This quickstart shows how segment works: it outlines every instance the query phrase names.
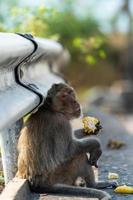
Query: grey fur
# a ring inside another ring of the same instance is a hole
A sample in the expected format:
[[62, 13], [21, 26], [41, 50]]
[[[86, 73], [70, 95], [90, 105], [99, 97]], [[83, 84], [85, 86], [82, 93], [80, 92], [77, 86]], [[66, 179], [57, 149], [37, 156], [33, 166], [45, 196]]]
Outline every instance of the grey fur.
[[[18, 145], [19, 154], [18, 161], [18, 169], [17, 176], [28, 179], [31, 187], [34, 191], [39, 192], [45, 192], [62, 193], [75, 194], [73, 195], [92, 197], [98, 197], [100, 199], [106, 196], [108, 200], [111, 199], [109, 195], [102, 191], [91, 188], [80, 188], [72, 186], [73, 182], [75, 182], [76, 178], [81, 175], [85, 176], [82, 169], [87, 168], [86, 181], [88, 185], [92, 183], [91, 187], [96, 186], [93, 175], [91, 171], [91, 164], [95, 165], [101, 154], [101, 146], [99, 140], [95, 138], [85, 137], [76, 137], [76, 133], [74, 134], [71, 127], [70, 122], [70, 118], [77, 117], [80, 113], [79, 104], [76, 99], [74, 94], [70, 95], [69, 96], [70, 101], [66, 101], [64, 108], [62, 103], [58, 98], [58, 92], [65, 88], [69, 89], [68, 85], [59, 84], [55, 84], [48, 92], [48, 94], [43, 106], [39, 108], [37, 112], [31, 115], [25, 124], [21, 132]], [[86, 154], [88, 151], [90, 154], [90, 163], [86, 162]], [[79, 130], [80, 134], [83, 134], [83, 130]], [[57, 183], [63, 184], [64, 185], [56, 186]], [[70, 168], [74, 165], [76, 170]], [[69, 169], [69, 173], [65, 174], [68, 169]], [[80, 172], [82, 174], [77, 174]], [[68, 184], [67, 186], [64, 184]]]

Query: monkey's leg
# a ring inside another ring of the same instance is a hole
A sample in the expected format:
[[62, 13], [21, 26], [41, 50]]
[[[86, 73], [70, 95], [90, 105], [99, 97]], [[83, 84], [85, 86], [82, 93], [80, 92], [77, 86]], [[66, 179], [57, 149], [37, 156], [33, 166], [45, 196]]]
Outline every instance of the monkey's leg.
[[109, 194], [103, 191], [91, 188], [76, 187], [62, 184], [55, 184], [57, 185], [42, 187], [44, 186], [40, 187], [37, 187], [31, 188], [34, 192], [39, 193], [43, 193], [58, 194], [68, 195], [84, 197], [94, 198], [98, 198], [100, 200], [111, 200], [111, 198]]
[[95, 185], [96, 187], [95, 188], [100, 189], [107, 188], [111, 188], [109, 187], [114, 188], [116, 188], [118, 185], [117, 181], [98, 181], [98, 183], [97, 181]]
[[116, 188], [118, 185], [119, 184], [115, 181], [95, 181], [95, 177], [93, 169], [91, 165], [89, 165], [88, 164], [86, 161], [86, 166], [87, 164], [88, 166], [88, 168], [86, 172], [87, 176], [85, 178], [86, 183], [87, 187], [93, 187], [98, 189], [111, 188], [109, 187]]

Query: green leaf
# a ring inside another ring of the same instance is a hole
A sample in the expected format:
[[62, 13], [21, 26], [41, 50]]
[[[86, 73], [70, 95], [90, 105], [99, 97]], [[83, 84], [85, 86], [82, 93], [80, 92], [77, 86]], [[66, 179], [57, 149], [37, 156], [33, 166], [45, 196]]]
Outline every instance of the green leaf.
[[95, 60], [94, 56], [90, 55], [87, 55], [86, 58], [86, 62], [91, 65], [97, 64], [96, 63], [96, 58]]
[[102, 49], [100, 49], [98, 53], [101, 58], [104, 59], [106, 58], [106, 54], [104, 50]]

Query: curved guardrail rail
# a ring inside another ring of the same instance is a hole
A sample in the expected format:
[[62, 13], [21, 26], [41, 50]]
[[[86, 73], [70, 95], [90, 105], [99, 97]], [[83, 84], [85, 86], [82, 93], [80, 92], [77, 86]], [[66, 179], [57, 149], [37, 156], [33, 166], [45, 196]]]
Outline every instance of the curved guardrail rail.
[[50, 72], [49, 63], [51, 68], [58, 68], [62, 63], [66, 63], [69, 57], [68, 53], [59, 43], [46, 39], [38, 38], [34, 38], [29, 35], [22, 35], [11, 33], [0, 33], [0, 134], [1, 148], [3, 164], [5, 178], [6, 184], [14, 176], [16, 169], [16, 158], [17, 160], [16, 144], [21, 123], [20, 119], [25, 115], [40, 106], [44, 99], [48, 89], [50, 88], [53, 83], [64, 82], [62, 78], [54, 73]]

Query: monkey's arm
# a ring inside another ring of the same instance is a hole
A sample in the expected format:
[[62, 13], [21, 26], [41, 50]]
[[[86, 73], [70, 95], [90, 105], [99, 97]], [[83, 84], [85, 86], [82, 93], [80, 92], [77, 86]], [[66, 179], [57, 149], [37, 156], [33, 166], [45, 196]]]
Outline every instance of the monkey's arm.
[[90, 153], [94, 151], [92, 150], [101, 149], [101, 145], [99, 139], [95, 138], [97, 137], [92, 136], [88, 136], [82, 137], [82, 129], [80, 129], [76, 131], [76, 138], [75, 136], [75, 132], [71, 135], [73, 136], [72, 140], [72, 143], [75, 153], [85, 153], [89, 152]]
[[84, 131], [84, 129], [78, 129], [73, 132], [75, 133], [73, 133], [76, 138], [80, 139], [87, 136]]
[[[90, 152], [90, 159], [89, 161], [91, 165], [93, 165], [97, 166], [97, 161], [99, 158], [102, 152], [100, 143], [98, 139], [91, 136], [88, 136], [80, 138], [80, 139], [76, 137], [75, 136], [74, 132], [72, 132], [72, 129], [69, 122], [65, 121], [64, 122], [64, 118], [61, 118], [59, 122], [52, 126], [54, 127], [53, 131], [54, 135], [53, 140], [54, 140], [53, 147], [56, 151], [55, 151], [57, 154], [58, 155], [54, 157], [64, 156], [66, 160], [69, 160], [81, 154]], [[81, 134], [82, 132], [82, 130], [81, 130], [76, 133]], [[62, 152], [61, 150], [62, 148]]]
[[73, 144], [72, 142], [73, 147], [71, 148], [72, 150], [72, 155], [75, 156], [76, 156], [83, 153], [88, 153], [88, 152], [90, 153], [90, 157], [89, 161], [90, 165], [92, 165], [98, 167], [97, 164], [97, 162], [102, 153], [101, 147], [100, 143], [98, 139], [91, 136], [87, 136], [89, 137], [80, 138], [80, 139], [76, 137], [73, 137]]

